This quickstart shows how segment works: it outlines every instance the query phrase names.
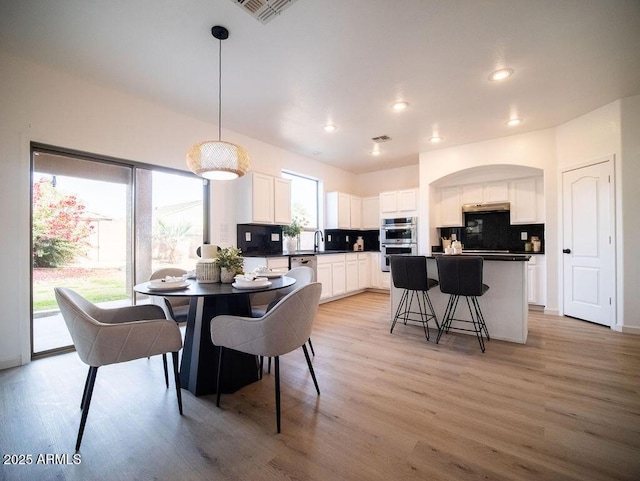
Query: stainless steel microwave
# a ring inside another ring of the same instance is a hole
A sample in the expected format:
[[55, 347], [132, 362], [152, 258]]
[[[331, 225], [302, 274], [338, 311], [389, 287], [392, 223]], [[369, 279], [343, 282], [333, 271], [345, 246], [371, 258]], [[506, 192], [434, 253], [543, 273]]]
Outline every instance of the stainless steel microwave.
[[380, 238], [380, 245], [391, 244], [412, 244], [417, 243], [417, 217], [404, 217], [402, 218], [395, 218], [383, 219], [381, 223]]

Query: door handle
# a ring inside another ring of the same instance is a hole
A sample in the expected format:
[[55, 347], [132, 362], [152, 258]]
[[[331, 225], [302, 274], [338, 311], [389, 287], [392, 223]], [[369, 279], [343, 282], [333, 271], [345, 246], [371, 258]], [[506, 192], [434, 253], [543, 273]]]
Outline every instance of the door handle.
[[562, 253], [563, 252], [565, 254], [569, 254], [571, 253], [571, 249], [563, 249]]

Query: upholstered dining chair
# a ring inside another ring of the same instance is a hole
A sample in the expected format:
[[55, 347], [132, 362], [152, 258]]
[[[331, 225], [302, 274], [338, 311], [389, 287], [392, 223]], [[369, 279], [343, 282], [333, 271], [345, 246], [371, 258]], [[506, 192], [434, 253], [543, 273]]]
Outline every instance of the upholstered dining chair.
[[[187, 321], [190, 299], [183, 297], [172, 297], [152, 296], [152, 302], [163, 308], [167, 319], [171, 319], [178, 323], [182, 323]], [[178, 268], [162, 268], [153, 272], [149, 280], [163, 279], [168, 276], [173, 277], [179, 277], [185, 275], [188, 271]]]
[[98, 307], [70, 289], [58, 287], [54, 289], [57, 302], [79, 357], [89, 368], [81, 403], [82, 414], [76, 444], [76, 451], [79, 450], [90, 405], [98, 368], [106, 365], [124, 362], [160, 354], [172, 353], [174, 375], [179, 412], [183, 413], [178, 367], [178, 352], [182, 346], [182, 340], [178, 326], [174, 321], [165, 319], [161, 307], [153, 305], [140, 305], [106, 309]]
[[226, 348], [258, 356], [274, 357], [277, 432], [281, 433], [279, 361], [279, 357], [298, 348], [302, 347], [318, 396], [320, 391], [305, 343], [309, 337], [318, 307], [322, 285], [316, 282], [297, 289], [280, 299], [276, 305], [259, 318], [224, 315], [214, 317], [211, 323], [211, 337], [213, 344], [220, 347], [220, 356], [217, 377], [217, 396], [216, 405], [220, 406], [220, 374]]
[[[262, 292], [251, 294], [250, 300], [253, 317], [261, 317], [279, 301], [283, 297], [297, 289], [315, 281], [315, 273], [312, 268], [305, 266], [298, 266], [289, 270], [284, 276], [290, 277], [296, 279], [296, 283], [286, 288], [275, 291]], [[307, 341], [313, 357], [315, 353], [311, 339], [310, 337]], [[268, 371], [270, 374], [271, 366], [271, 358], [269, 358], [268, 365]], [[262, 357], [261, 360], [261, 367], [260, 371], [262, 372]]]

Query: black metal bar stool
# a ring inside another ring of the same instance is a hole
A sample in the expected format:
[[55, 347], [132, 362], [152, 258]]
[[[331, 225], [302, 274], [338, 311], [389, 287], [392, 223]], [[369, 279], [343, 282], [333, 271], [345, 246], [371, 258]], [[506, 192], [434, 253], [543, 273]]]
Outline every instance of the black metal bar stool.
[[[396, 288], [404, 289], [394, 317], [390, 332], [392, 333], [396, 323], [399, 319], [405, 324], [409, 321], [421, 322], [425, 332], [426, 339], [429, 340], [429, 332], [428, 321], [433, 319], [439, 332], [440, 326], [428, 293], [429, 289], [438, 285], [438, 281], [428, 277], [426, 256], [391, 255], [390, 264], [393, 283]], [[411, 311], [414, 298], [416, 302], [418, 311]], [[418, 314], [419, 319], [410, 316]]]
[[[483, 258], [478, 256], [438, 256], [436, 259], [441, 293], [451, 294], [444, 315], [443, 322], [436, 341], [438, 344], [443, 332], [447, 332], [451, 329], [463, 331], [475, 332], [482, 351], [486, 351], [483, 337], [483, 332], [490, 341], [489, 333], [481, 311], [477, 297], [481, 296], [489, 290], [489, 286], [483, 283]], [[465, 297], [469, 309], [471, 320], [458, 319], [454, 318], [460, 296]], [[451, 325], [453, 321], [473, 324], [473, 330]]]

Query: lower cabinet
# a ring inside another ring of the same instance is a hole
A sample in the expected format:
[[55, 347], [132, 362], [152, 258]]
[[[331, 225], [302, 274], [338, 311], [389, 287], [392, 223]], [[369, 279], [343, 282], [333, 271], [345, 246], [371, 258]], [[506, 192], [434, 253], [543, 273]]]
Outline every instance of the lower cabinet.
[[317, 279], [322, 285], [321, 299], [324, 300], [354, 293], [374, 286], [372, 280], [374, 269], [370, 266], [375, 265], [376, 270], [380, 270], [380, 253], [361, 252], [359, 253], [337, 254], [325, 254], [317, 256]]
[[369, 268], [370, 260], [370, 255], [367, 253], [361, 253], [357, 254], [358, 272], [358, 290], [362, 290], [370, 287], [371, 285], [370, 266]]
[[245, 257], [243, 268], [246, 273], [254, 271], [257, 267], [264, 266], [270, 269], [285, 272], [289, 270], [289, 259], [286, 255], [281, 257]]
[[530, 260], [528, 261], [527, 270], [528, 280], [527, 278], [528, 292], [528, 303], [534, 305], [538, 305], [542, 306], [546, 305], [546, 291], [545, 287], [546, 273], [546, 261], [544, 255], [532, 255]]
[[358, 254], [346, 254], [346, 263], [345, 267], [346, 281], [346, 292], [354, 292], [358, 290], [359, 286], [359, 275]]
[[318, 282], [322, 283], [322, 288], [321, 299], [325, 299], [342, 295], [346, 293], [346, 267], [345, 254], [332, 254], [330, 255], [319, 255], [317, 258], [317, 278]]
[[331, 265], [318, 263], [317, 268], [317, 281], [322, 284], [321, 299], [326, 299], [332, 297], [332, 280]]

